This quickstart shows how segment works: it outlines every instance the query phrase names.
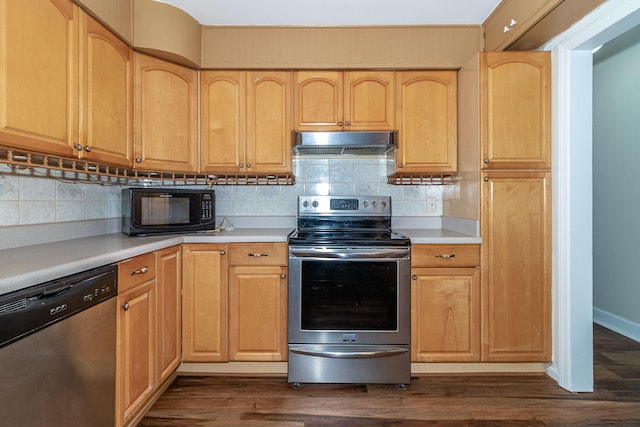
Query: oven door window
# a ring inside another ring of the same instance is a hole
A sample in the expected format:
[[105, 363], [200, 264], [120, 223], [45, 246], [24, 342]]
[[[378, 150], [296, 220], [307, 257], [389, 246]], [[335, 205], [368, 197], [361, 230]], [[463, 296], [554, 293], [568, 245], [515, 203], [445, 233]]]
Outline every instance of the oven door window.
[[326, 260], [302, 261], [301, 325], [303, 330], [371, 330], [390, 331], [397, 330], [397, 295], [397, 261], [342, 261], [333, 259]]

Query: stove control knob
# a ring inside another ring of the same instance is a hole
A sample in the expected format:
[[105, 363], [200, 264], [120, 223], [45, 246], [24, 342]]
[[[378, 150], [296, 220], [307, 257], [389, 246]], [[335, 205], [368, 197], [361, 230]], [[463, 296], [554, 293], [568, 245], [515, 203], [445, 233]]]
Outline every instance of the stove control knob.
[[378, 202], [374, 201], [371, 203], [373, 208], [376, 208], [377, 207], [377, 203]]
[[303, 203], [303, 207], [306, 208], [309, 206], [309, 203], [306, 199]]
[[317, 208], [319, 205], [318, 201], [315, 201], [315, 199], [312, 203], [312, 207], [315, 208]]
[[367, 201], [363, 201], [363, 207], [367, 208], [369, 204]]
[[382, 201], [381, 204], [381, 206], [383, 209], [386, 208], [387, 204], [385, 201]]

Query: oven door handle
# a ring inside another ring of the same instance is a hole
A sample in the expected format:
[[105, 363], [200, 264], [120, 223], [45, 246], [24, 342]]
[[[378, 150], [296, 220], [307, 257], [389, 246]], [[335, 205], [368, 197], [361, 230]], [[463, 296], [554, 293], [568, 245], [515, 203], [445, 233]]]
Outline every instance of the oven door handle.
[[405, 348], [398, 348], [386, 350], [366, 351], [325, 351], [304, 349], [303, 348], [289, 348], [292, 353], [309, 356], [322, 357], [340, 359], [351, 359], [374, 358], [391, 357], [400, 355], [409, 352], [409, 349]]

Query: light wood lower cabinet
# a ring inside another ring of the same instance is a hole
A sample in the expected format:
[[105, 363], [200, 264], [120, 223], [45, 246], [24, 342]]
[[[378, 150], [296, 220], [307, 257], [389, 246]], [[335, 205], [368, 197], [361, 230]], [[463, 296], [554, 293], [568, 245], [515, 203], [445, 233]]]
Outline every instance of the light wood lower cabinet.
[[419, 245], [412, 246], [412, 323], [411, 358], [413, 362], [472, 362], [480, 360], [480, 272], [478, 267], [480, 262], [480, 250], [478, 245]]
[[483, 293], [482, 298], [483, 332], [482, 361], [537, 362], [549, 361], [551, 356], [551, 302], [550, 257], [551, 250], [550, 181], [550, 171], [496, 171], [483, 173], [482, 222], [483, 249], [482, 253], [483, 271]]
[[156, 252], [157, 272], [157, 285], [156, 360], [156, 378], [157, 384], [161, 384], [173, 375], [181, 361], [181, 351], [182, 333], [181, 329], [182, 317], [181, 297], [182, 291], [182, 266], [181, 247], [177, 245]]
[[183, 321], [182, 325], [183, 341], [183, 360], [187, 362], [223, 362], [228, 360], [228, 328], [227, 324], [228, 314], [228, 244], [184, 244], [183, 249]]
[[117, 321], [116, 392], [116, 418], [118, 427], [127, 425], [144, 406], [153, 394], [155, 385], [155, 330], [156, 308], [156, 276], [155, 255], [151, 253], [121, 262], [118, 267], [118, 284], [119, 288]]

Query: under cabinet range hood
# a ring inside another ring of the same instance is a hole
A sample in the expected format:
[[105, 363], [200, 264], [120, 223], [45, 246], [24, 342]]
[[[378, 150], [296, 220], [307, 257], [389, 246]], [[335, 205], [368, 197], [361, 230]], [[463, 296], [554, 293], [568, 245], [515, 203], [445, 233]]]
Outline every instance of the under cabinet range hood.
[[294, 141], [293, 152], [297, 155], [381, 155], [385, 155], [391, 152], [397, 148], [397, 131], [348, 131], [344, 132], [336, 131], [294, 131]]

